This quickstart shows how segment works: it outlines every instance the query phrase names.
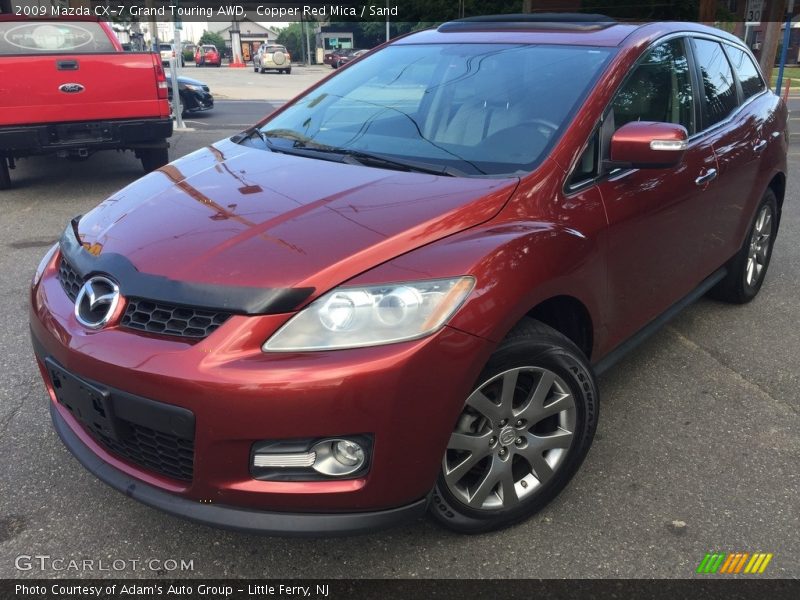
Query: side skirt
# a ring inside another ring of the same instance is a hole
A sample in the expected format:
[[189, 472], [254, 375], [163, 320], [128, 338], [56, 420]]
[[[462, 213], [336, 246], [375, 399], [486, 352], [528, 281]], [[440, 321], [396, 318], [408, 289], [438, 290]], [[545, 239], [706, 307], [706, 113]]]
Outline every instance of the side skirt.
[[684, 309], [698, 300], [727, 275], [727, 269], [722, 267], [704, 280], [701, 284], [682, 299], [677, 302], [609, 353], [602, 359], [594, 365], [595, 374], [599, 375], [605, 372], [630, 352], [659, 330]]

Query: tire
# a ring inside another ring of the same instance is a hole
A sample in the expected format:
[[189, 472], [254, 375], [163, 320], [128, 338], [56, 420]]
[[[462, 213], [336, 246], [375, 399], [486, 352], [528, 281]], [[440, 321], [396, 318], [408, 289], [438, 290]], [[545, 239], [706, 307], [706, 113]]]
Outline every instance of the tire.
[[284, 72], [288, 75], [290, 75], [292, 70], [291, 68], [286, 68]]
[[457, 421], [442, 462], [442, 467], [432, 496], [431, 511], [436, 520], [446, 527], [461, 533], [481, 533], [504, 528], [528, 518], [543, 508], [563, 490], [582, 463], [591, 445], [598, 421], [599, 393], [593, 372], [587, 359], [577, 346], [563, 335], [538, 321], [526, 318], [509, 333], [490, 358]]
[[779, 215], [777, 199], [773, 190], [769, 188], [764, 194], [752, 220], [746, 237], [742, 246], [735, 256], [727, 263], [727, 274], [711, 291], [709, 295], [721, 301], [738, 304], [745, 304], [754, 299], [760, 290], [768, 269], [778, 228]]
[[8, 165], [8, 160], [4, 157], [0, 155], [0, 190], [5, 190], [11, 188], [11, 184], [10, 171]]
[[153, 148], [153, 149], [140, 150], [139, 156], [145, 172], [149, 173], [167, 164], [169, 161], [167, 148]]

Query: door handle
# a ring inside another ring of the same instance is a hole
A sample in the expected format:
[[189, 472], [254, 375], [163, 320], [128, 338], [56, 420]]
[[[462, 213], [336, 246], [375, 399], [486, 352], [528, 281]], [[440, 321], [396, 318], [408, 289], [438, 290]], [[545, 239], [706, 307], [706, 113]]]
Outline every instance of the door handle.
[[761, 140], [759, 141], [753, 145], [753, 148], [754, 152], [759, 153], [764, 150], [767, 144], [767, 140]]
[[696, 185], [703, 185], [711, 181], [717, 177], [717, 169], [711, 168], [704, 174], [696, 178], [695, 181]]
[[56, 63], [57, 70], [78, 70], [79, 66], [77, 60], [57, 60]]

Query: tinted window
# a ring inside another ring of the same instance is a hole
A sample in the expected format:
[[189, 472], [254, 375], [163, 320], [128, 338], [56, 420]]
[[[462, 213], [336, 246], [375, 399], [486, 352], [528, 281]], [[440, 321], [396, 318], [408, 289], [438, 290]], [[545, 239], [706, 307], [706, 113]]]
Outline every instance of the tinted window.
[[713, 41], [702, 39], [695, 39], [696, 59], [700, 68], [703, 90], [703, 102], [707, 121], [705, 125], [710, 126], [725, 119], [737, 106], [736, 88], [731, 68], [720, 44]]
[[618, 93], [613, 104], [616, 129], [631, 121], [651, 121], [681, 124], [686, 127], [689, 133], [694, 132], [694, 113], [689, 65], [683, 39], [675, 39], [652, 48], [639, 63]]
[[33, 22], [0, 22], [0, 55], [48, 53], [55, 52], [83, 53], [102, 52], [114, 52], [115, 48], [99, 24], [94, 22], [63, 22], [37, 20]]
[[479, 43], [471, 44], [415, 44], [391, 46], [371, 54], [307, 94], [262, 127], [274, 144], [304, 143], [387, 155], [456, 168], [470, 174], [507, 174], [530, 170], [544, 157], [607, 62], [612, 50], [604, 48]]
[[727, 52], [741, 85], [744, 99], [749, 98], [759, 93], [765, 89], [765, 85], [758, 70], [753, 61], [747, 53], [742, 50], [729, 45], [726, 48]]

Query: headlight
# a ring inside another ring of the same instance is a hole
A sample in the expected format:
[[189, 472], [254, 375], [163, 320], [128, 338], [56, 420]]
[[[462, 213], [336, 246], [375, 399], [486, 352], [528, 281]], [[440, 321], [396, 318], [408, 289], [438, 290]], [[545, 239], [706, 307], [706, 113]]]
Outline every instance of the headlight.
[[190, 90], [195, 91], [201, 91], [203, 87], [190, 84], [185, 84], [185, 87]]
[[54, 255], [59, 248], [59, 244], [55, 243], [47, 252], [41, 260], [37, 267], [33, 277], [32, 285], [36, 286], [40, 280], [42, 276], [44, 271], [52, 259]]
[[364, 287], [340, 287], [319, 298], [295, 316], [273, 335], [261, 348], [266, 352], [309, 351], [339, 349], [372, 346], [409, 340], [429, 335], [442, 327], [462, 303], [474, 286], [475, 278], [467, 277]]

